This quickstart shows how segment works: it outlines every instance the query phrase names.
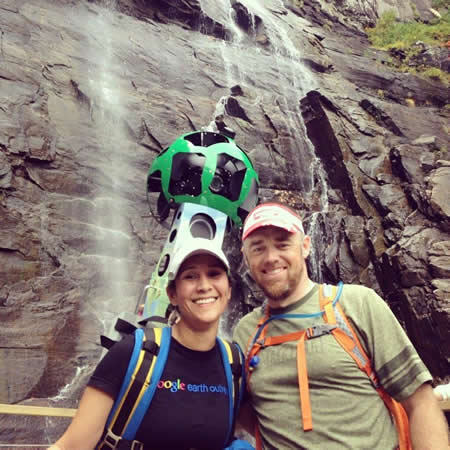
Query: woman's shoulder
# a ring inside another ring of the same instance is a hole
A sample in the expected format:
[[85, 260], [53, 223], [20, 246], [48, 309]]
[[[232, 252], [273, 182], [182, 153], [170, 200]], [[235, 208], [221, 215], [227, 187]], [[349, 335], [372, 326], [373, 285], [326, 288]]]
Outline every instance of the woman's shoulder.
[[134, 346], [134, 335], [126, 335], [112, 346], [100, 361], [90, 379], [88, 385], [92, 387], [95, 387], [115, 397], [119, 391], [127, 370]]

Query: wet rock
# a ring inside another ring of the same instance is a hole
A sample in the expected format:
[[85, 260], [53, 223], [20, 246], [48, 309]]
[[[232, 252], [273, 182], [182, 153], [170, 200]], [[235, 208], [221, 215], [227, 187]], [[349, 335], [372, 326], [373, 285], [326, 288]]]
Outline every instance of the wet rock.
[[237, 99], [233, 97], [228, 97], [225, 104], [225, 109], [228, 115], [240, 118], [250, 123], [252, 123], [252, 122], [249, 118]]
[[239, 27], [243, 29], [247, 34], [255, 34], [262, 23], [261, 18], [257, 15], [252, 14], [248, 11], [247, 7], [238, 1], [232, 1], [232, 8], [234, 9], [236, 16], [236, 21]]
[[[173, 0], [159, 0], [150, 2], [146, 2], [139, 0], [119, 0], [119, 9], [123, 12], [139, 19], [152, 19], [165, 24], [175, 22], [188, 29], [217, 37], [221, 39], [228, 39], [228, 33], [225, 27], [220, 23], [207, 16], [202, 10], [199, 0], [187, 0], [180, 2]], [[102, 4], [102, 0], [98, 3]]]
[[236, 96], [243, 96], [244, 94], [244, 93], [241, 86], [240, 85], [236, 85], [232, 87], [231, 88], [231, 95]]
[[7, 158], [5, 154], [1, 153], [0, 154], [0, 187], [6, 189], [11, 187], [12, 173], [11, 167]]
[[430, 264], [431, 270], [433, 274], [436, 278], [449, 279], [450, 277], [450, 241], [442, 241], [433, 243], [431, 247], [429, 252], [430, 258]]
[[332, 61], [328, 59], [323, 57], [317, 56], [314, 56], [310, 57], [304, 57], [301, 59], [304, 64], [312, 69], [317, 72], [324, 73], [332, 71], [333, 67], [331, 62]]
[[382, 216], [392, 213], [398, 216], [403, 220], [411, 211], [406, 197], [403, 191], [400, 187], [389, 184], [381, 186], [375, 185], [363, 185], [362, 188], [363, 189]]
[[436, 215], [443, 218], [448, 227], [450, 213], [450, 205], [448, 201], [448, 194], [450, 191], [450, 164], [447, 161], [430, 175], [431, 195], [431, 199], [430, 204]]
[[349, 244], [352, 255], [352, 259], [358, 263], [362, 267], [368, 267], [370, 260], [370, 256], [369, 249], [367, 245], [367, 237], [363, 231], [366, 223], [362, 217], [354, 216], [350, 216], [345, 218], [344, 219], [343, 224], [344, 232]]
[[322, 159], [324, 164], [327, 169], [327, 174], [331, 187], [340, 189], [344, 194], [349, 207], [357, 214], [361, 210], [354, 196], [352, 184], [343, 165], [343, 160], [342, 151], [326, 113], [326, 108], [333, 113], [334, 106], [326, 98], [316, 91], [311, 91], [300, 102], [301, 109], [308, 135], [315, 147], [318, 156]]
[[416, 143], [417, 146], [413, 146], [405, 144], [395, 147], [390, 150], [390, 159], [392, 166], [393, 173], [397, 175], [401, 179], [410, 183], [424, 183], [424, 175], [421, 162], [423, 159], [426, 151]]
[[389, 129], [393, 133], [398, 136], [403, 136], [403, 133], [401, 131], [391, 118], [383, 111], [368, 100], [365, 99], [360, 102], [360, 106], [370, 114], [381, 127]]
[[[432, 280], [432, 285], [435, 290], [433, 292], [437, 298], [445, 303], [449, 297], [450, 293], [450, 283], [447, 277], [446, 279], [436, 279]], [[436, 311], [434, 315], [441, 323], [443, 326], [447, 326], [449, 318], [450, 312], [443, 307], [440, 312]], [[438, 313], [441, 312], [441, 314]]]
[[416, 139], [415, 138], [412, 142], [413, 145], [432, 145], [434, 146], [436, 142], [436, 136], [422, 135]]
[[217, 117], [216, 116], [215, 123], [219, 131], [223, 134], [232, 138], [235, 138], [236, 134], [232, 129], [225, 124], [224, 117], [225, 116], [221, 115]]

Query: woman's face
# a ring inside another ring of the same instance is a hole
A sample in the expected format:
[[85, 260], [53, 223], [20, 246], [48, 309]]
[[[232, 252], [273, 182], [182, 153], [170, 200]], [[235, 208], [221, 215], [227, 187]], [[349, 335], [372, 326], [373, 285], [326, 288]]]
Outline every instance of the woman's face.
[[212, 325], [216, 325], [225, 309], [231, 296], [231, 288], [227, 273], [225, 268], [219, 259], [214, 256], [207, 254], [200, 254], [188, 258], [182, 265], [175, 280], [175, 287], [167, 291], [171, 303], [179, 307], [180, 312], [183, 323], [193, 329], [205, 329]]

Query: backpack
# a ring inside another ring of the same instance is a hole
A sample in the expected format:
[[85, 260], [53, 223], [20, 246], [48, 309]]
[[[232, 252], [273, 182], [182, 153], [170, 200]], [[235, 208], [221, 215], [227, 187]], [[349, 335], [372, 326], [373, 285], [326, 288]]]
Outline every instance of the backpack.
[[[290, 341], [298, 341], [297, 348], [297, 358], [298, 378], [302, 418], [304, 431], [309, 431], [313, 429], [306, 360], [305, 343], [307, 339], [315, 338], [327, 334], [332, 334], [340, 345], [353, 359], [360, 369], [365, 372], [392, 415], [397, 429], [399, 441], [399, 450], [411, 450], [411, 444], [408, 417], [402, 405], [391, 397], [380, 384], [372, 367], [371, 362], [346, 316], [341, 306], [338, 302], [343, 288], [342, 281], [337, 286], [323, 285], [319, 287], [320, 312], [308, 316], [322, 316], [323, 322], [309, 328], [283, 335], [266, 337], [267, 326], [270, 321], [282, 318], [300, 318], [306, 315], [298, 314], [281, 314], [270, 317], [268, 306], [258, 322], [255, 331], [249, 340], [245, 368], [247, 379], [247, 387], [252, 372], [259, 362], [258, 352], [263, 348], [273, 345], [277, 345]], [[262, 449], [262, 442], [258, 427], [255, 431], [256, 449]]]
[[[127, 370], [118, 395], [114, 403], [106, 423], [104, 434], [96, 448], [98, 450], [143, 450], [143, 444], [134, 439], [137, 431], [151, 402], [166, 363], [170, 348], [171, 334], [171, 327], [155, 328], [139, 328], [119, 318], [114, 328], [122, 334], [134, 334], [134, 345]], [[235, 443], [233, 436], [235, 421], [243, 393], [245, 382], [245, 374], [243, 360], [243, 355], [238, 345], [217, 337], [216, 339], [218, 343], [227, 381], [228, 392], [233, 393], [229, 397], [229, 416], [227, 438], [224, 446]], [[101, 345], [108, 349], [116, 342], [101, 335]]]

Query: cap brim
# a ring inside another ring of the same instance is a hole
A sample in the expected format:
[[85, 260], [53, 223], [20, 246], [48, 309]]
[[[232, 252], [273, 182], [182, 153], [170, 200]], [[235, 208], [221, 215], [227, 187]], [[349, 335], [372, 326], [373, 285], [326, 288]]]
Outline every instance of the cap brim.
[[213, 249], [200, 246], [196, 246], [195, 248], [182, 248], [175, 254], [173, 259], [172, 264], [170, 264], [168, 276], [169, 280], [174, 280], [178, 274], [179, 271], [183, 263], [189, 258], [196, 255], [205, 254], [213, 256], [217, 258], [225, 267], [228, 275], [230, 271], [229, 263], [223, 251], [215, 248]]

